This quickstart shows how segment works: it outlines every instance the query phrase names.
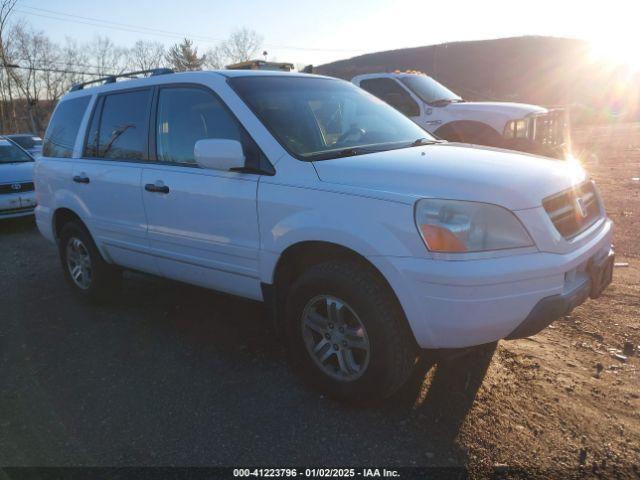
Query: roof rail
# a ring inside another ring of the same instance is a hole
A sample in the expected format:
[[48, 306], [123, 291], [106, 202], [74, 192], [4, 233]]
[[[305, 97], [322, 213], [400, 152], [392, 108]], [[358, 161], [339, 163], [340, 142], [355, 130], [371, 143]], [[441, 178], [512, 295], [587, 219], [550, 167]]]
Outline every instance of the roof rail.
[[103, 85], [116, 82], [117, 78], [131, 78], [137, 75], [149, 74], [147, 76], [154, 76], [175, 73], [171, 68], [156, 68], [154, 69], [143, 70], [131, 72], [127, 72], [120, 74], [107, 76], [81, 83], [75, 84], [70, 88], [70, 92], [81, 90], [86, 86], [102, 82]]

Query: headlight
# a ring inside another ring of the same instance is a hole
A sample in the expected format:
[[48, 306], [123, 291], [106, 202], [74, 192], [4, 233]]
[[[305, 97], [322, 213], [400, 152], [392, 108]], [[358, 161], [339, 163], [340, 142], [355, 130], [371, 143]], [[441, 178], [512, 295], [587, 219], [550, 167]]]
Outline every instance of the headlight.
[[415, 210], [416, 224], [428, 250], [436, 252], [476, 252], [532, 246], [533, 242], [524, 227], [512, 212], [502, 207], [492, 204], [454, 200], [422, 199], [417, 202]]
[[529, 129], [530, 119], [525, 118], [525, 119], [514, 120], [507, 122], [504, 131], [504, 136], [506, 139], [521, 138], [527, 138]]

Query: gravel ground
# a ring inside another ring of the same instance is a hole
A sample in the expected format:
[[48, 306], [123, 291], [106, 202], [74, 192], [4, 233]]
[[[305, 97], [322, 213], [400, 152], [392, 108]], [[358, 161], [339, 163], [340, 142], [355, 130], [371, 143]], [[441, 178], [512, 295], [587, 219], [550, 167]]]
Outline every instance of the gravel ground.
[[601, 186], [610, 215], [617, 222], [616, 245], [619, 261], [630, 265], [616, 270], [613, 284], [600, 300], [588, 302], [532, 339], [500, 343], [497, 349], [468, 357], [434, 363], [425, 358], [407, 386], [390, 400], [375, 408], [357, 409], [324, 398], [304, 386], [289, 372], [282, 347], [275, 341], [261, 305], [148, 276], [127, 273], [122, 293], [116, 301], [100, 307], [85, 304], [71, 294], [63, 279], [55, 248], [40, 237], [31, 218], [0, 222], [0, 466], [250, 465], [271, 466], [301, 465], [310, 466], [464, 466], [473, 477], [497, 472], [502, 476], [517, 476], [524, 470], [536, 476], [610, 476], [634, 478], [640, 477], [640, 390], [638, 349], [623, 362], [614, 358], [628, 341], [634, 347], [640, 344], [640, 253], [638, 248], [640, 200], [640, 158], [640, 125], [617, 126], [577, 131], [578, 150], [584, 150], [587, 166]]

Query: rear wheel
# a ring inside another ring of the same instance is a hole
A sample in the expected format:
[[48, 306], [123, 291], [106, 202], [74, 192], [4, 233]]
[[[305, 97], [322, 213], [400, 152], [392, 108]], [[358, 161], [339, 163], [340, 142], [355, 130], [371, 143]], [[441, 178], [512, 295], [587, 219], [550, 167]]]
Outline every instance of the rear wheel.
[[73, 221], [64, 225], [60, 233], [59, 246], [59, 253], [65, 277], [74, 292], [84, 298], [94, 301], [103, 301], [110, 297], [119, 287], [121, 279], [121, 272], [111, 265], [105, 262], [87, 230], [79, 223]]
[[407, 325], [402, 311], [391, 291], [371, 269], [358, 263], [329, 262], [312, 267], [298, 278], [289, 292], [285, 308], [288, 346], [293, 366], [312, 385], [330, 396], [359, 403], [366, 403], [389, 396], [397, 390], [409, 377], [416, 360], [417, 348]]

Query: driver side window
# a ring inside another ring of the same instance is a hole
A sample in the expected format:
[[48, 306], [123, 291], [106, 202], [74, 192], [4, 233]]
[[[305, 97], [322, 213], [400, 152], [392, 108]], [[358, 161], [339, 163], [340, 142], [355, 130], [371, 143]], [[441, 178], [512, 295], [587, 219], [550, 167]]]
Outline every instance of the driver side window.
[[377, 78], [375, 79], [365, 79], [360, 82], [360, 87], [379, 98], [405, 115], [411, 117], [420, 115], [420, 110], [418, 105], [411, 96], [396, 80], [389, 78]]
[[156, 144], [157, 160], [161, 162], [189, 164], [195, 164], [194, 147], [197, 141], [203, 139], [229, 139], [241, 141], [242, 137], [241, 131], [237, 122], [216, 97], [204, 89], [189, 87], [177, 87], [173, 88], [162, 88], [159, 93], [156, 126]]

